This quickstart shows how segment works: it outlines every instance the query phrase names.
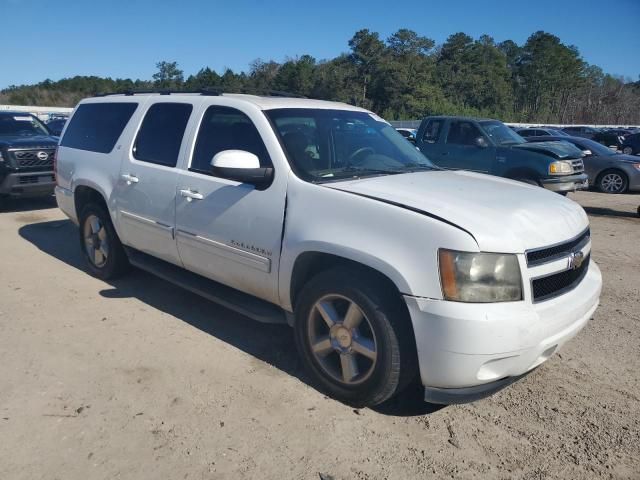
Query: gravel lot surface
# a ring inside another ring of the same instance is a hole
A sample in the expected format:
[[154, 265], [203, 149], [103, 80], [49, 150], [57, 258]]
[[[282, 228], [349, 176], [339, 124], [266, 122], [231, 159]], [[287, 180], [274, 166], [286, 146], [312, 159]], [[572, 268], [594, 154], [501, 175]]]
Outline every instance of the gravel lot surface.
[[587, 327], [561, 351], [531, 375], [490, 398], [468, 405], [440, 408], [421, 402], [419, 388], [413, 388], [400, 400], [376, 409], [356, 410], [325, 397], [309, 385], [294, 350], [292, 332], [288, 327], [258, 324], [138, 270], [120, 280], [107, 284], [84, 273], [75, 228], [50, 202], [20, 202], [7, 206], [0, 217], [0, 479], [208, 479], [225, 478], [256, 479], [567, 478], [640, 478], [640, 219], [636, 215], [640, 195], [612, 196], [581, 192], [570, 196], [584, 206], [592, 221], [593, 257], [603, 271], [605, 285], [600, 307]]

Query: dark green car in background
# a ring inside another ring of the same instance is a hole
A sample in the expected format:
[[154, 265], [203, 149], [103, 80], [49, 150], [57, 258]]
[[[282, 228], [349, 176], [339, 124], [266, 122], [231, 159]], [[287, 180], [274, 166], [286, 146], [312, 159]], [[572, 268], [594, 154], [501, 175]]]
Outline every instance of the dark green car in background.
[[417, 134], [416, 145], [434, 164], [446, 169], [461, 169], [499, 176], [543, 187], [552, 191], [564, 194], [571, 191], [588, 188], [588, 178], [584, 171], [581, 151], [570, 144], [557, 141], [530, 143], [498, 120], [462, 117], [434, 116], [423, 119]]

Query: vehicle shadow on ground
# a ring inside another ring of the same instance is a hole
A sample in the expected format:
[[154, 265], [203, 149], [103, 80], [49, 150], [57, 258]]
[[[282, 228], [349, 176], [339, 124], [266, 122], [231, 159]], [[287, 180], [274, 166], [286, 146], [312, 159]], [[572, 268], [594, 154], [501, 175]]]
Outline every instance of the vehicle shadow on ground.
[[0, 212], [5, 213], [14, 213], [34, 211], [53, 208], [57, 207], [55, 198], [53, 195], [48, 197], [26, 198], [22, 199], [16, 198], [6, 198], [0, 199]]
[[635, 211], [623, 211], [615, 210], [607, 208], [599, 207], [592, 207], [586, 206], [582, 208], [584, 208], [585, 212], [589, 215], [603, 217], [608, 217], [631, 218], [638, 218], [638, 213]]
[[[185, 322], [202, 331], [235, 347], [315, 388], [314, 384], [305, 373], [294, 347], [293, 330], [285, 325], [262, 324], [227, 309], [143, 271], [135, 269], [121, 279], [106, 282], [110, 285], [99, 294], [107, 298], [136, 298], [153, 308], [157, 309]], [[45, 253], [85, 273], [84, 262], [78, 243], [77, 227], [68, 220], [61, 220], [27, 224], [19, 229], [19, 235]], [[423, 401], [423, 391], [419, 383], [409, 387], [402, 395], [374, 408], [379, 413], [392, 416], [412, 416], [428, 414], [438, 410], [441, 406], [428, 404]]]

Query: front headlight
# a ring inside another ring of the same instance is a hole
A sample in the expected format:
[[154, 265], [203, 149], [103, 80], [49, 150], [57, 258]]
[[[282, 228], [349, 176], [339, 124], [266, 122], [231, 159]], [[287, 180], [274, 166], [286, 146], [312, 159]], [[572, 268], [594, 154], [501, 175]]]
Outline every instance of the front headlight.
[[512, 254], [480, 253], [473, 253], [439, 249], [439, 264], [441, 283], [443, 295], [446, 300], [475, 303], [504, 302], [522, 300], [522, 285], [520, 269], [516, 255]]
[[572, 165], [570, 161], [554, 161], [549, 166], [549, 174], [554, 175], [561, 175], [573, 173], [573, 169]]
[[640, 170], [640, 163], [634, 163], [633, 165], [635, 169]]

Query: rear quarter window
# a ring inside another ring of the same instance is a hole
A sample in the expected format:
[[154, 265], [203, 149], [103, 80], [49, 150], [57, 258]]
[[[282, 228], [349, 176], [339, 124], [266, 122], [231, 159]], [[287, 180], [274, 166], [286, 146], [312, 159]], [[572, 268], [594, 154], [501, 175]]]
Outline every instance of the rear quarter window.
[[87, 103], [79, 106], [73, 116], [61, 141], [60, 146], [101, 153], [110, 153], [138, 105], [137, 103]]

